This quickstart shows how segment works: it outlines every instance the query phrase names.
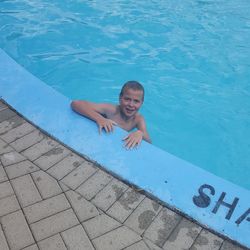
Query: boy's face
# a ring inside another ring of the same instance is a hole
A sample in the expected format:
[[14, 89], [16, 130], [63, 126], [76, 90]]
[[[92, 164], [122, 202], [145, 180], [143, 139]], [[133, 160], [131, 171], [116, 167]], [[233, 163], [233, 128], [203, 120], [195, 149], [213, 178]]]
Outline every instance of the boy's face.
[[130, 117], [134, 116], [140, 108], [143, 103], [143, 92], [140, 90], [135, 90], [131, 89], [127, 88], [129, 89], [125, 89], [122, 96], [120, 96], [120, 107], [122, 112], [125, 116]]

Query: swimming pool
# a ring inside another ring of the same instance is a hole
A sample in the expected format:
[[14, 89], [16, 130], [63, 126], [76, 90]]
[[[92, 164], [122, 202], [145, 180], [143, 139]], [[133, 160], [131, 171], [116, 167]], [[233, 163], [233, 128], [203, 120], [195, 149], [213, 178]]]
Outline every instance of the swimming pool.
[[247, 139], [250, 134], [249, 96], [250, 92], [248, 80], [250, 75], [249, 66], [250, 47], [248, 42], [250, 37], [250, 2], [242, 1], [185, 1], [146, 1], [142, 4], [130, 1], [109, 1], [105, 3], [98, 1], [52, 1], [2, 1], [0, 27], [1, 33], [0, 46], [28, 70], [65, 95], [73, 99], [80, 98], [96, 101], [116, 102], [120, 87], [125, 80], [136, 79], [145, 84], [146, 98], [142, 111], [146, 118], [149, 131], [153, 139], [154, 144], [169, 152], [193, 163], [241, 186], [250, 189], [249, 150], [250, 144]]

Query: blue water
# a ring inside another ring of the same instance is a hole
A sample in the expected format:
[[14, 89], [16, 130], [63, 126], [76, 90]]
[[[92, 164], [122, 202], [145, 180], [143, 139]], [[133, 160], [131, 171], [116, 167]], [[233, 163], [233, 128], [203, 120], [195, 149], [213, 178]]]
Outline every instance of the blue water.
[[146, 119], [148, 129], [155, 145], [167, 151], [250, 190], [250, 105], [250, 0], [199, 1], [191, 0], [148, 1], [116, 0], [102, 1], [98, 0], [86, 1], [79, 0], [71, 1], [25, 0], [0, 0], [0, 46], [19, 63], [35, 75], [65, 95], [73, 99], [84, 99], [100, 102], [109, 102], [116, 103], [121, 85], [128, 80], [137, 80], [143, 83], [146, 91], [145, 102], [141, 111]]

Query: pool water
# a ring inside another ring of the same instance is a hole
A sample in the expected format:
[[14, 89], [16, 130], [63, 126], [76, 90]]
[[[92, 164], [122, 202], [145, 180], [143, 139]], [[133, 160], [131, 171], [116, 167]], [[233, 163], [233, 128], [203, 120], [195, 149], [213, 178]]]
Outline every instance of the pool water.
[[148, 130], [155, 145], [175, 155], [250, 190], [250, 105], [250, 0], [202, 1], [195, 0], [182, 1], [178, 0], [160, 1], [149, 0], [145, 1], [119, 0], [102, 1], [98, 0], [86, 1], [79, 0], [71, 1], [37, 1], [1, 0], [0, 5], [0, 47], [33, 74], [63, 94], [73, 99], [84, 99], [100, 102], [117, 103], [120, 87], [128, 80], [137, 80], [144, 84], [146, 92], [145, 101], [141, 111], [146, 118]]

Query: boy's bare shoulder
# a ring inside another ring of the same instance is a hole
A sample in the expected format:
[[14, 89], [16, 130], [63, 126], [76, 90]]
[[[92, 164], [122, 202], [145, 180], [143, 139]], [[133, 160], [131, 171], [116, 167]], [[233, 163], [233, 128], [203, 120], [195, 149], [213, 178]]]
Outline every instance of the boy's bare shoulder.
[[145, 122], [144, 117], [139, 113], [137, 113], [135, 117], [135, 121], [137, 125], [138, 124], [142, 122]]
[[117, 106], [112, 104], [106, 103], [101, 103], [96, 105], [101, 109], [104, 114], [114, 114], [116, 112]]

